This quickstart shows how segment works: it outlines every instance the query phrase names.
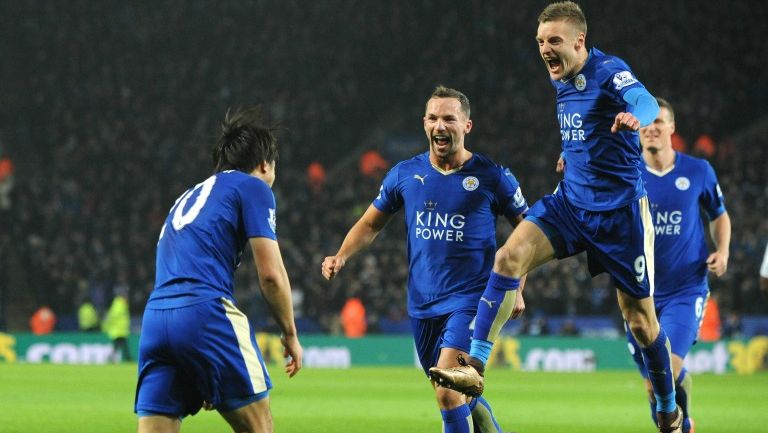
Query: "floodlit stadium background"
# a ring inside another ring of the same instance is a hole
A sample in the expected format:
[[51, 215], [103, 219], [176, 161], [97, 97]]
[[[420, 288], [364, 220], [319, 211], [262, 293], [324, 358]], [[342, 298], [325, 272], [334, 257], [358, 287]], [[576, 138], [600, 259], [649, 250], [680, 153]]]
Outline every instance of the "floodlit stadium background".
[[[321, 258], [335, 251], [349, 227], [373, 199], [387, 166], [426, 149], [421, 125], [424, 103], [437, 83], [463, 90], [471, 99], [474, 128], [467, 145], [513, 169], [530, 203], [552, 190], [559, 176], [553, 170], [560, 149], [552, 91], [533, 39], [542, 2], [395, 1], [391, 2], [295, 1], [219, 2], [193, 0], [160, 4], [110, 1], [7, 3], [0, 4], [1, 49], [0, 157], [7, 162], [0, 174], [0, 331], [15, 339], [11, 350], [19, 361], [38, 340], [27, 334], [29, 316], [42, 304], [50, 305], [58, 317], [56, 332], [30, 360], [66, 362], [103, 362], [103, 355], [84, 353], [83, 345], [102, 336], [75, 335], [77, 306], [89, 295], [103, 313], [116, 290], [128, 290], [135, 332], [153, 282], [154, 250], [160, 225], [176, 196], [211, 173], [208, 149], [227, 108], [262, 104], [269, 121], [282, 125], [277, 186], [279, 240], [292, 282], [300, 331], [305, 335], [340, 336], [339, 313], [348, 296], [359, 295], [366, 306], [370, 335], [395, 338], [405, 350], [398, 363], [412, 363], [404, 298], [407, 270], [401, 220], [397, 218], [367, 251], [357, 256], [331, 284], [320, 279]], [[768, 163], [768, 79], [764, 58], [768, 4], [762, 1], [724, 2], [665, 1], [583, 2], [589, 25], [588, 44], [625, 58], [651, 93], [668, 99], [676, 108], [678, 143], [689, 154], [707, 158], [717, 171], [734, 227], [728, 275], [711, 283], [720, 308], [724, 338], [733, 338], [748, 354], [756, 336], [768, 334], [768, 301], [758, 291], [758, 268], [768, 236], [766, 170]], [[589, 280], [583, 258], [554, 263], [532, 273], [527, 286], [525, 319], [507, 326], [507, 342], [524, 342], [527, 335], [560, 334], [566, 322], [587, 340], [541, 340], [540, 350], [601, 350], [601, 343], [623, 348], [616, 299], [606, 277]], [[262, 332], [274, 331], [258, 291], [254, 267], [247, 256], [236, 277], [239, 304]], [[356, 350], [374, 357], [372, 350], [317, 336], [318, 365], [354, 363]], [[706, 347], [702, 371], [740, 370], [733, 351], [716, 343]], [[526, 369], [528, 349], [523, 343], [519, 366], [500, 353], [501, 364]], [[573, 369], [592, 369], [589, 352], [576, 360]], [[619, 350], [616, 362], [630, 370], [629, 358]], [[346, 355], [327, 351], [326, 346], [347, 347]], [[506, 223], [500, 223], [500, 237], [509, 233]], [[58, 343], [71, 345], [53, 354]], [[760, 363], [743, 368], [754, 372]]]

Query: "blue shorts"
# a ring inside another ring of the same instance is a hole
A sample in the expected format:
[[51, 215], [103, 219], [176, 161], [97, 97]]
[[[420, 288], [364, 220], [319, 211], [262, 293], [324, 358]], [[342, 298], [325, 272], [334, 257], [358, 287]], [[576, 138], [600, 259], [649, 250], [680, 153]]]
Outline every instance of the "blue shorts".
[[442, 348], [451, 348], [460, 350], [469, 353], [472, 334], [471, 326], [476, 314], [476, 308], [468, 308], [455, 311], [445, 315], [432, 318], [422, 319], [411, 318], [412, 329], [417, 353], [422, 367], [426, 374], [430, 367], [436, 366]]
[[672, 353], [684, 358], [696, 342], [704, 311], [709, 295], [709, 291], [707, 285], [691, 287], [677, 295], [667, 299], [654, 301], [659, 322], [670, 340]]
[[203, 401], [209, 402], [220, 412], [230, 411], [266, 397], [272, 386], [267, 370], [247, 318], [230, 300], [222, 298], [179, 308], [163, 309], [146, 309], [144, 313], [139, 348], [138, 380], [134, 411], [140, 415], [162, 414], [181, 417], [194, 414], [201, 408]]
[[607, 211], [589, 211], [572, 205], [559, 188], [551, 195], [547, 195], [534, 204], [527, 213], [526, 219], [537, 225], [546, 235], [553, 247], [556, 258], [561, 259], [586, 251], [589, 268], [592, 277], [606, 271], [611, 276], [616, 287], [634, 298], [641, 299], [653, 295], [653, 248], [654, 232], [647, 197], [643, 197], [637, 201], [618, 209]]

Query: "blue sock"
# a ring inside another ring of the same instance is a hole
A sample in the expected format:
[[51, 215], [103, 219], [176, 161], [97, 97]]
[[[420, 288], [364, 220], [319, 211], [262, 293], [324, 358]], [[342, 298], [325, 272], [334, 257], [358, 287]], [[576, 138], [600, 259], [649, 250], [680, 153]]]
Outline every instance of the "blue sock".
[[478, 306], [470, 355], [486, 363], [494, 341], [514, 308], [515, 296], [520, 284], [520, 279], [507, 277], [492, 271]]
[[674, 382], [671, 366], [671, 355], [667, 335], [661, 328], [657, 339], [649, 346], [641, 349], [648, 374], [648, 378], [651, 382], [656, 400], [656, 408], [657, 412], [672, 412], [676, 409]]
[[683, 433], [688, 433], [690, 430], [690, 422], [688, 410], [688, 400], [689, 398], [688, 393], [691, 387], [691, 378], [687, 373], [687, 369], [683, 368], [675, 383], [676, 395], [676, 402], [682, 409], [684, 418], [683, 429]]
[[475, 428], [475, 430], [481, 433], [503, 433], [498, 423], [493, 415], [493, 412], [488, 401], [481, 396], [474, 398], [468, 405], [470, 410]]
[[471, 425], [471, 413], [468, 405], [464, 404], [456, 408], [448, 410], [441, 410], [442, 420], [443, 418], [444, 433], [470, 433]]

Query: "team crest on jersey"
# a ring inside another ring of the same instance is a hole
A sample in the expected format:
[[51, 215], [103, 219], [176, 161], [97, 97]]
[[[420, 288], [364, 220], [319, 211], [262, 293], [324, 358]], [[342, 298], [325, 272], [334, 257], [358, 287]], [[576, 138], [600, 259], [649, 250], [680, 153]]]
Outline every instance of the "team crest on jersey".
[[269, 211], [268, 223], [272, 231], [276, 233], [276, 214], [275, 209], [270, 208]]
[[430, 200], [429, 201], [425, 201], [424, 204], [425, 209], [429, 211], [433, 211], [435, 210], [438, 203]]
[[580, 91], [583, 91], [586, 87], [586, 79], [584, 75], [583, 74], [579, 74], [575, 77], [574, 84], [576, 89]]
[[678, 177], [675, 181], [675, 185], [679, 190], [684, 191], [688, 190], [690, 186], [690, 181], [687, 177], [681, 176], [682, 177]]
[[477, 189], [479, 186], [479, 181], [476, 177], [472, 176], [468, 176], [463, 180], [462, 184], [465, 190], [469, 191], [473, 191]]
[[617, 91], [623, 88], [638, 82], [634, 77], [630, 71], [623, 71], [615, 74], [613, 79], [613, 83]]

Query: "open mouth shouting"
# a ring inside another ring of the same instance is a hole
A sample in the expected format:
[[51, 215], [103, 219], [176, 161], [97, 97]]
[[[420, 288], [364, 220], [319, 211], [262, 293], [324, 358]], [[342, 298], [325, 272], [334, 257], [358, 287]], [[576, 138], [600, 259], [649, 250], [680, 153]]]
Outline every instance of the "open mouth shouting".
[[564, 73], [563, 65], [561, 60], [557, 58], [548, 57], [543, 59], [547, 66], [549, 73], [554, 76], [560, 76]]
[[435, 145], [437, 150], [445, 150], [451, 145], [452, 141], [451, 136], [444, 134], [436, 134], [432, 136], [432, 140]]

